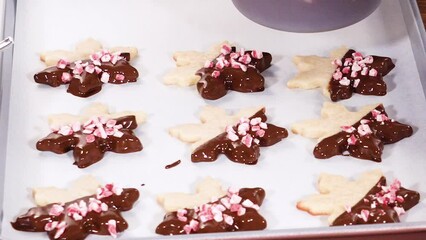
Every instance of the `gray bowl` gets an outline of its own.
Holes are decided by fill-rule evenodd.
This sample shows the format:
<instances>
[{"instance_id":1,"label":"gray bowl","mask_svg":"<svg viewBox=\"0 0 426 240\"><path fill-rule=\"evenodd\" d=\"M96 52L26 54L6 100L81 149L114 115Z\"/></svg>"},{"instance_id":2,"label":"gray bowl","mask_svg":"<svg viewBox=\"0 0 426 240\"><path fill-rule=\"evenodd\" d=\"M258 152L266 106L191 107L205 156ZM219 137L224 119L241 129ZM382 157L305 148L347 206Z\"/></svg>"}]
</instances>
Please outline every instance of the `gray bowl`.
<instances>
[{"instance_id":1,"label":"gray bowl","mask_svg":"<svg viewBox=\"0 0 426 240\"><path fill-rule=\"evenodd\" d=\"M371 14L379 5L382 0L232 0L235 6L244 16L257 23L272 28L285 31L296 32L317 32L333 30L351 25L363 19Z\"/></svg>"}]
</instances>

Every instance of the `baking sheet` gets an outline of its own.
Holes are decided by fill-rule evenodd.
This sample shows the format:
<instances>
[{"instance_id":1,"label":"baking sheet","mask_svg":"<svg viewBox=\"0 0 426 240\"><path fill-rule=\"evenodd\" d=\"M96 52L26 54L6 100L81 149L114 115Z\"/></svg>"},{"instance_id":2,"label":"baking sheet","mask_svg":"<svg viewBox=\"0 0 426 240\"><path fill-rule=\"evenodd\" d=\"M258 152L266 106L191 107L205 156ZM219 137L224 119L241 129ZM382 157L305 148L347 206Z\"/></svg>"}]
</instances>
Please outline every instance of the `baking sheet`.
<instances>
[{"instance_id":1,"label":"baking sheet","mask_svg":"<svg viewBox=\"0 0 426 240\"><path fill-rule=\"evenodd\" d=\"M121 239L153 238L156 225L162 220L163 212L155 201L155 194L173 191L193 192L197 180L209 175L221 179L226 186L249 187L261 186L267 191L267 197L260 211L268 221L268 230L261 233L247 233L243 235L276 234L274 230L287 229L294 233L309 228L322 227L327 232L326 218L313 217L294 208L297 200L316 191L315 182L320 172L329 172L354 177L364 171L380 168L390 180L397 176L405 186L426 194L425 168L426 112L424 95L399 1L383 1L378 10L366 19L350 27L325 33L303 34L281 32L258 25L245 18L235 9L230 1L171 1L62 1L18 1L13 72L10 104L6 164L4 209L2 239L46 239L45 233L36 234L19 232L12 229L8 223L32 205L29 188L36 186L63 186L84 174L92 174L108 182L115 182L123 186L138 187L141 192L140 200L133 210L123 214L131 227L121 235ZM177 124L198 122L199 109L207 103L233 110L243 107L266 105L270 122L288 128L294 121L318 117L324 98L319 91L289 90L284 83L296 73L290 57L297 54L310 54L327 55L331 49L341 45L353 47L366 54L387 55L396 60L396 67L386 79L390 92L384 97L355 96L341 103L354 107L377 102L383 102L390 116L415 127L415 133L411 138L385 147L382 164L338 156L328 160L317 160L310 154L316 142L293 134L274 146L262 149L258 165L248 166L233 163L223 157L212 163L191 163L189 146L169 136L166 129ZM91 102L105 102L115 110L143 110L148 113L148 122L139 127L137 133L145 147L142 152L124 155L110 153L99 163L85 169L78 169L71 165L73 156L38 152L34 147L37 140L48 133L47 118L48 114L65 112L77 113ZM274 58L272 67L266 71L266 90L261 93L246 94L231 92L219 101L206 101L200 98L195 89L164 86L161 81L162 77L174 65L170 55L177 50L203 50L225 38L239 46L271 52ZM36 54L44 50L61 48L72 49L77 41L90 37L101 40L105 46L133 45L139 48L140 56L134 63L140 72L139 83L119 86L106 85L100 93L88 99L80 99L66 93L64 88L54 89L33 83L32 75L43 67ZM426 221L425 203L423 201L402 218L404 222ZM179 159L184 161L178 166L167 171L164 166ZM375 225L356 229L374 229ZM87 239L103 239L98 236L92 236ZM78 8L78 15L86 18L74 18ZM341 228L344 232L353 228Z\"/></svg>"}]
</instances>

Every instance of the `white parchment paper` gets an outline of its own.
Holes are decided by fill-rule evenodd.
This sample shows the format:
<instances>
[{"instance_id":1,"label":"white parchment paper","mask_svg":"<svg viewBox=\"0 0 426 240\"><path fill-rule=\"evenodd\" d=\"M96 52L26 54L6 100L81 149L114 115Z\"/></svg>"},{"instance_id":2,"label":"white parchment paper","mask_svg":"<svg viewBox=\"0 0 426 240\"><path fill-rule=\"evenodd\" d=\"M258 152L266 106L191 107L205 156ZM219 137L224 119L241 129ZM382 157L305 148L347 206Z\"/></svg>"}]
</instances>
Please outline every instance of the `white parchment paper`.
<instances>
[{"instance_id":1,"label":"white parchment paper","mask_svg":"<svg viewBox=\"0 0 426 240\"><path fill-rule=\"evenodd\" d=\"M155 197L158 193L175 191L192 192L197 181L206 176L222 179L225 186L246 187L263 187L268 194L260 211L268 221L268 230L320 227L327 227L326 219L312 216L296 209L295 204L300 198L316 192L315 185L319 173L326 172L355 177L362 172L377 168L381 169L389 179L399 178L404 186L426 194L425 172L426 168L426 104L402 14L398 1L383 1L378 10L366 19L347 28L323 33L301 34L278 31L255 24L239 13L229 0L204 1L130 0L115 1L111 0L74 1L18 0L13 74L10 105L2 239L47 239L46 233L26 233L13 230L9 223L33 205L29 189L36 186L63 186L82 175L91 174L106 182L115 182L125 187L137 187L142 195L133 210L123 214L131 227L119 237L124 240L139 237L154 238L156 225L163 219L163 210L156 204ZM292 134L286 139L274 146L262 149L259 163L254 166L235 164L222 156L215 163L191 163L189 146L168 135L167 128L176 124L197 122L200 108L207 103L232 110L244 107L265 105L270 122L288 128L295 121L318 117L323 101L327 101L319 91L289 90L285 82L294 75L296 70L291 61L293 55L307 54L328 55L329 51L342 44L368 54L391 56L396 62L396 68L386 77L389 93L382 97L357 95L341 103L353 108L368 104L382 102L391 117L414 126L415 132L413 136L395 144L385 146L382 164L346 157L336 157L326 160L315 159L312 154L315 141ZM144 110L148 115L147 123L140 126L136 132L145 147L142 152L123 155L108 153L102 161L85 169L79 169L72 165L72 154L59 155L35 150L36 141L48 134L47 115L55 113L77 113L91 102L104 102L114 110ZM174 66L171 56L175 50L204 50L221 40L228 40L248 49L267 51L273 54L273 66L265 72L266 90L260 93L246 94L231 92L218 101L204 101L194 87L182 88L162 85L162 76ZM78 98L66 92L65 87L53 88L36 84L31 76L45 67L37 58L39 52L61 48L72 49L77 42L88 37L99 39L105 46L130 45L138 47L140 55L133 63L141 73L138 83L118 86L105 85L100 93L88 99ZM409 212L401 221L412 222L426 220L426 207L423 201ZM183 161L178 167L167 170L163 167L179 159ZM91 236L87 239L104 239L105 237Z\"/></svg>"}]
</instances>

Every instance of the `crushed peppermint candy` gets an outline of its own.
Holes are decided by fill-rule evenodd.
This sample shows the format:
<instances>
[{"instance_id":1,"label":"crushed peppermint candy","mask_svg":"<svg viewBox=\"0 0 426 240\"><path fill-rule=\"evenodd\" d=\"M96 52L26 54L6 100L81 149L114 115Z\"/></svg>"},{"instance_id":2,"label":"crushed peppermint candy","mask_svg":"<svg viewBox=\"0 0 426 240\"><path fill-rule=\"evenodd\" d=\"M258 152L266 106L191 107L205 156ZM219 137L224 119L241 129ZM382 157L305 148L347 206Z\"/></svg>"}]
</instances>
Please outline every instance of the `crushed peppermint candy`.
<instances>
[{"instance_id":1,"label":"crushed peppermint candy","mask_svg":"<svg viewBox=\"0 0 426 240\"><path fill-rule=\"evenodd\" d=\"M248 67L254 67L250 64L252 61L252 59L262 59L264 54L260 51L254 50L250 52L246 52L244 48L241 48L240 51L233 52L233 48L227 44L222 45L220 52L222 53L212 61L206 61L203 68L212 68L215 70L211 74L212 77L217 78L220 76L221 72L220 70L225 69L223 68L229 67L233 68L240 69L245 72L247 71Z\"/></svg>"},{"instance_id":2,"label":"crushed peppermint candy","mask_svg":"<svg viewBox=\"0 0 426 240\"><path fill-rule=\"evenodd\" d=\"M355 145L359 139L358 140L357 134L361 137L368 135L373 133L373 132L368 124L372 122L371 120L365 119L361 119L357 128L357 129L352 126L342 126L340 127L343 132L350 133L356 133L350 135L347 140L348 145ZM383 123L385 121L393 121L392 119L388 118L388 116L379 111L375 109L371 110L371 114L375 121Z\"/></svg>"},{"instance_id":3,"label":"crushed peppermint candy","mask_svg":"<svg viewBox=\"0 0 426 240\"><path fill-rule=\"evenodd\" d=\"M123 189L116 186L112 183L108 184L107 183L104 187L100 188L97 189L97 193L96 195L98 199L100 199L108 197L114 194L117 195L121 195L121 194L123 191Z\"/></svg>"},{"instance_id":4,"label":"crushed peppermint candy","mask_svg":"<svg viewBox=\"0 0 426 240\"><path fill-rule=\"evenodd\" d=\"M117 238L116 220L112 219L107 222L108 230L108 231L113 238Z\"/></svg>"},{"instance_id":5,"label":"crushed peppermint candy","mask_svg":"<svg viewBox=\"0 0 426 240\"><path fill-rule=\"evenodd\" d=\"M341 59L336 59L331 62L336 67L335 71L332 76L332 79L338 81L340 85L345 86L350 86L357 88L359 84L360 80L359 78L352 81L345 76L344 74L348 75L352 78L356 78L359 74L363 76L369 76L374 77L378 75L378 71L367 64L372 64L374 60L373 56L368 56L364 57L360 52L354 52L351 57L345 58L343 63Z\"/></svg>"},{"instance_id":6,"label":"crushed peppermint candy","mask_svg":"<svg viewBox=\"0 0 426 240\"><path fill-rule=\"evenodd\" d=\"M234 142L239 140L245 145L249 148L251 147L253 142L259 144L260 140L256 137L263 137L265 133L265 129L268 128L266 123L262 121L260 117L249 119L244 117L239 120L239 123L235 126L235 130L233 126L227 126L225 130L227 134L228 139Z\"/></svg>"},{"instance_id":7,"label":"crushed peppermint candy","mask_svg":"<svg viewBox=\"0 0 426 240\"><path fill-rule=\"evenodd\" d=\"M245 214L248 208L259 210L259 205L253 203L251 200L247 199L243 200L241 196L239 196L239 189L232 189L230 188L225 196L219 199L213 203L207 203L197 207L193 208L194 212L189 223L184 226L183 228L186 234L190 234L192 232L196 232L205 223L210 221L223 222L229 225L233 225L234 221L233 217L223 212L228 211L238 214L236 216L241 216ZM188 218L189 218L187 209L178 209L176 212L179 221L184 222L188 222Z\"/></svg>"},{"instance_id":8,"label":"crushed peppermint candy","mask_svg":"<svg viewBox=\"0 0 426 240\"><path fill-rule=\"evenodd\" d=\"M108 136L121 137L123 136L123 132L119 131L124 127L120 124L116 124L116 120L111 119L107 119L103 117L93 117L83 124L77 123L62 126L58 129L52 129L54 133L60 134L61 135L68 136L81 131L82 134L85 134L85 139L87 143L91 143L95 141L96 137L106 139Z\"/></svg>"},{"instance_id":9,"label":"crushed peppermint candy","mask_svg":"<svg viewBox=\"0 0 426 240\"><path fill-rule=\"evenodd\" d=\"M90 212L94 212L99 213L108 211L109 208L107 204L101 201L102 198L110 196L114 194L119 195L124 191L113 184L106 184L105 186L97 189L97 193L96 198L90 197L88 202L82 200L69 204L65 209L63 204L53 204L49 211L49 215L57 217L61 215L61 214L65 214L70 217L75 221L79 221L83 219ZM47 223L44 227L44 231L52 231L56 229L56 231L54 239L58 239L64 232L67 226L65 221L62 222L52 221ZM116 224L116 220L110 219L107 224L109 232L111 236L115 238L117 237Z\"/></svg>"},{"instance_id":10,"label":"crushed peppermint candy","mask_svg":"<svg viewBox=\"0 0 426 240\"><path fill-rule=\"evenodd\" d=\"M112 53L104 49L103 51L91 54L89 57L91 61L84 61L80 60L73 62L69 62L64 59L60 59L57 63L56 67L59 69L64 69L67 67L72 70L72 74L65 72L62 73L61 78L62 82L66 83L70 82L72 78L82 79L82 74L85 72L92 74L94 73L98 74L102 73L101 78L102 83L108 83L109 79L109 74L98 67L105 63L110 63L114 65L120 60L125 59L125 58L119 55L122 53ZM124 75L120 74L116 74L115 79L120 81L124 81Z\"/></svg>"}]
</instances>

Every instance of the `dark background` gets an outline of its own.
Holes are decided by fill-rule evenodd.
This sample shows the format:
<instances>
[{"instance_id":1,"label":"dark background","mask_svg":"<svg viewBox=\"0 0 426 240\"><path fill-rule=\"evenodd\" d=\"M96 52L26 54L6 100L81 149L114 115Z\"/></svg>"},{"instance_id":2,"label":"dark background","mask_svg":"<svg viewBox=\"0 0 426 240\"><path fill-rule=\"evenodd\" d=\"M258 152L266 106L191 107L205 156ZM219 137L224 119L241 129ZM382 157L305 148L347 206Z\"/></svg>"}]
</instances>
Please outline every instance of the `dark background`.
<instances>
[{"instance_id":1,"label":"dark background","mask_svg":"<svg viewBox=\"0 0 426 240\"><path fill-rule=\"evenodd\" d=\"M417 1L422 17L423 22L426 26L426 0L417 0Z\"/></svg>"}]
</instances>

